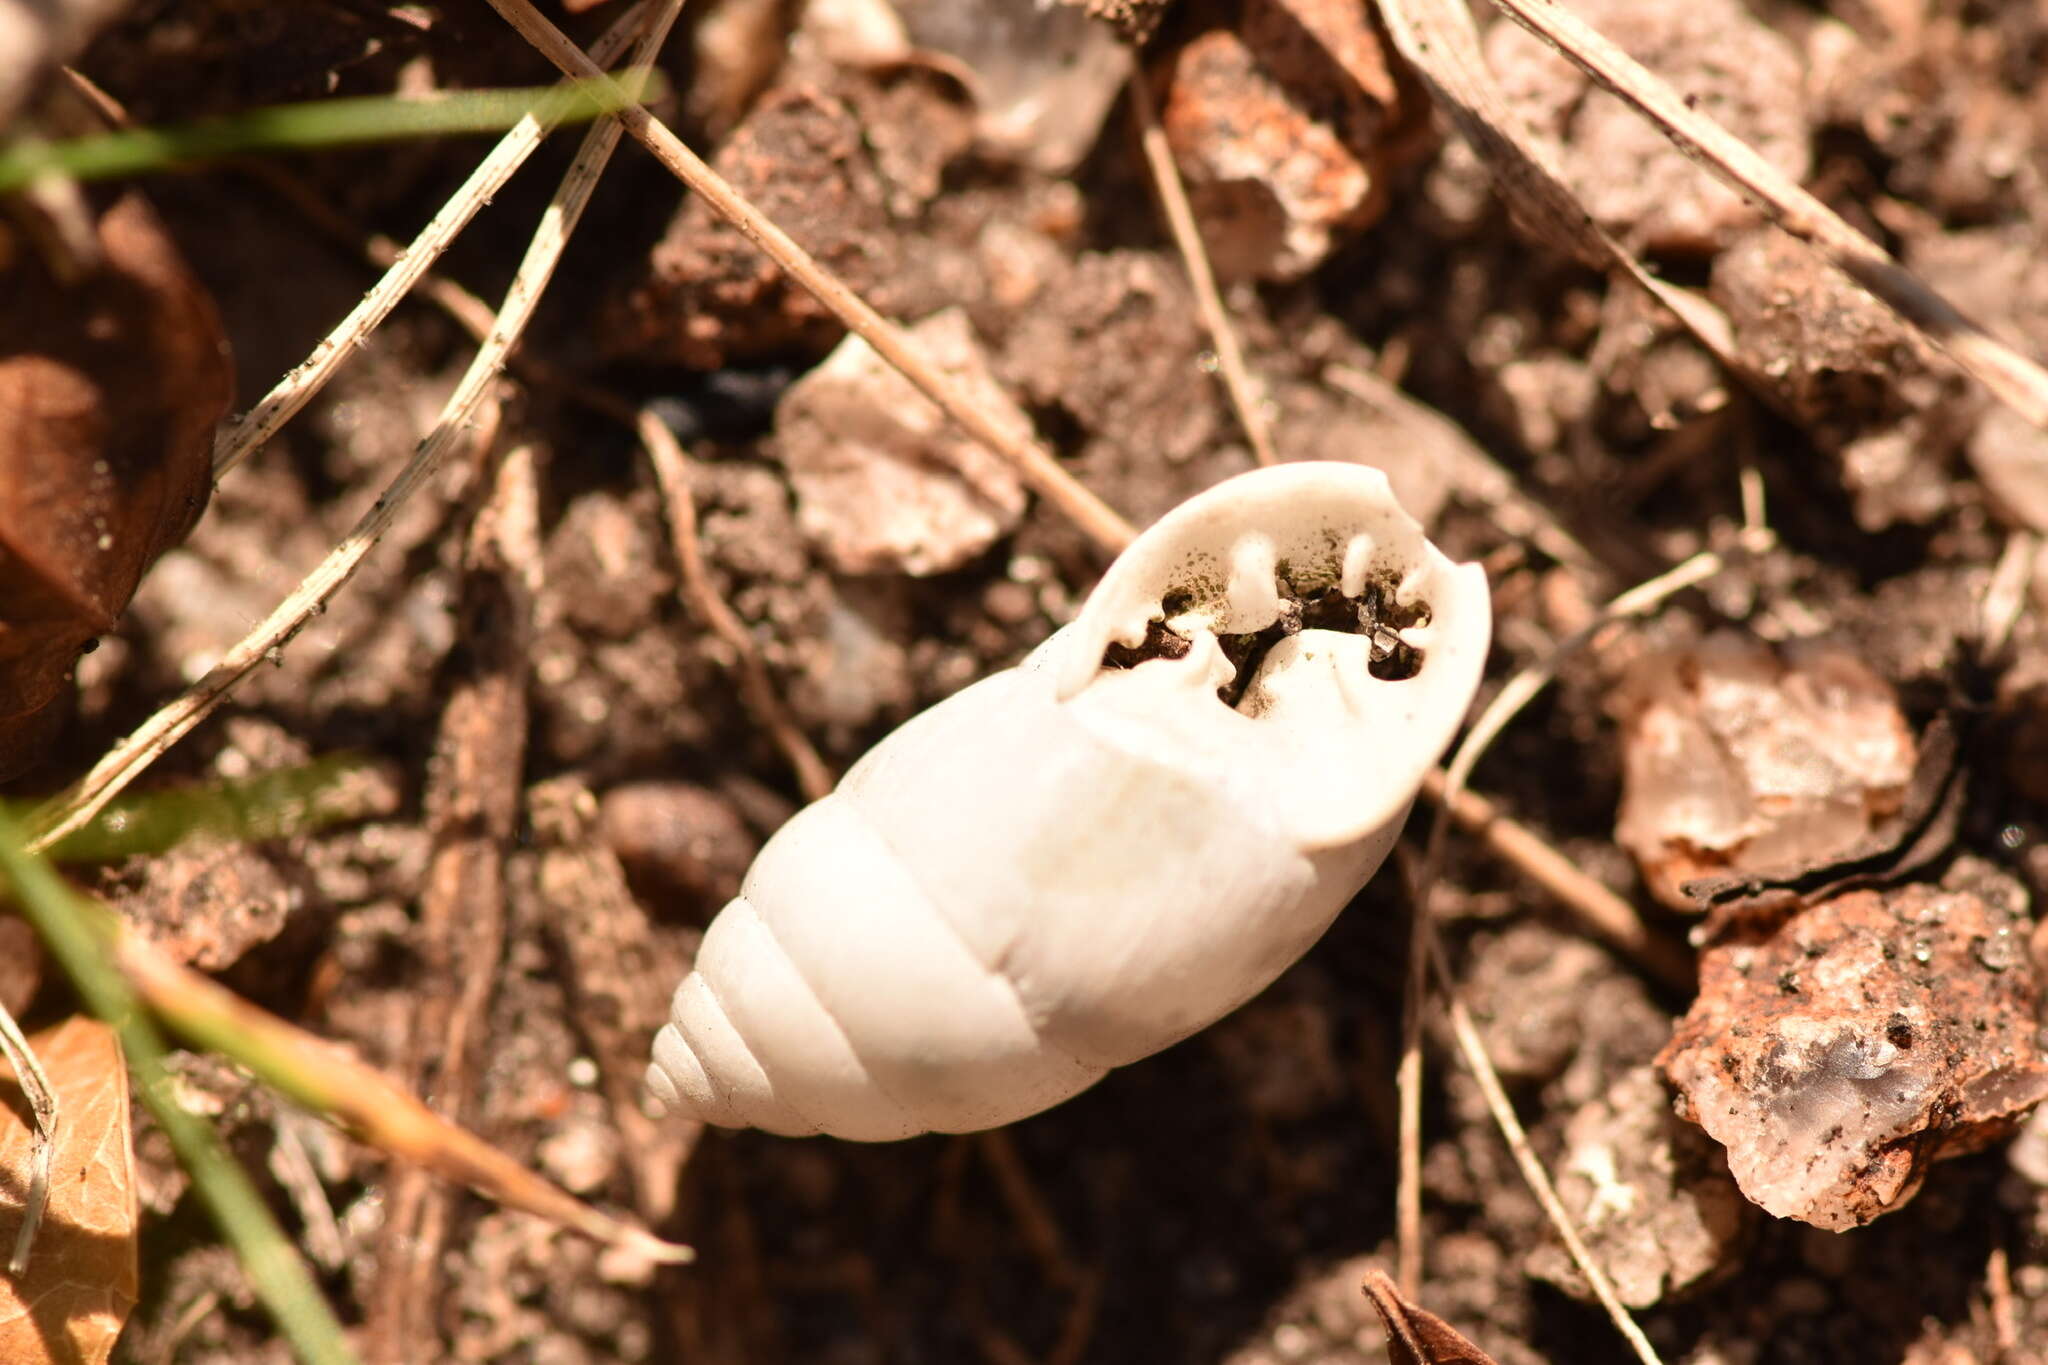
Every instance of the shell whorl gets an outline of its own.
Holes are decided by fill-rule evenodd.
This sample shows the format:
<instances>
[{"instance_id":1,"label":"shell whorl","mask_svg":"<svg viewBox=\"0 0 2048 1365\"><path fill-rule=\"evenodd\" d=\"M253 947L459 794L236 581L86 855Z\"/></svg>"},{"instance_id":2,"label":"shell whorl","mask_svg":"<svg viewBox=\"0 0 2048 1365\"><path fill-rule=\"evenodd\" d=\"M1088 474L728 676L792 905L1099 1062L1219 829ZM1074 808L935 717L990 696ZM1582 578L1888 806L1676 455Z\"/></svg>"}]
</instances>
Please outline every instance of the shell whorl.
<instances>
[{"instance_id":1,"label":"shell whorl","mask_svg":"<svg viewBox=\"0 0 2048 1365\"><path fill-rule=\"evenodd\" d=\"M753 1126L792 1135L822 1132L863 1140L887 1140L926 1131L970 1131L1001 1125L1077 1094L1106 1071L1059 1052L1038 1035L1011 980L979 959L846 794L836 793L800 812L759 857L741 894L717 915L657 1037L649 1084L664 1103L721 1126Z\"/></svg>"},{"instance_id":2,"label":"shell whorl","mask_svg":"<svg viewBox=\"0 0 2048 1365\"><path fill-rule=\"evenodd\" d=\"M856 764L833 794L799 812L762 850L737 897L713 921L656 1040L648 1087L665 1106L716 1124L874 1140L999 1126L1071 1097L1117 1066L1169 1046L1244 1002L1305 952L1388 853L1423 776L1449 743L1476 687L1490 626L1485 580L1475 566L1452 566L1393 501L1382 474L1360 465L1284 465L1231 479L1168 514L1118 559L1075 619L1020 665L980 682L907 722ZM1380 666L1396 646L1420 663L1399 675Z\"/></svg>"}]
</instances>

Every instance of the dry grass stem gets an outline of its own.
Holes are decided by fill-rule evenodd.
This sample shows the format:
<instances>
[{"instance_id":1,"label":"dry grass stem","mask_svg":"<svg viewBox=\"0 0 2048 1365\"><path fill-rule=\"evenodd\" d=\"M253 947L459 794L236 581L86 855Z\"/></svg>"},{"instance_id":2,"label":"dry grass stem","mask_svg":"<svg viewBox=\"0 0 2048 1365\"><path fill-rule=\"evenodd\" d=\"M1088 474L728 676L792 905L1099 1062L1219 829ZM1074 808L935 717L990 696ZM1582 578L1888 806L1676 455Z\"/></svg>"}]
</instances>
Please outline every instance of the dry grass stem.
<instances>
[{"instance_id":1,"label":"dry grass stem","mask_svg":"<svg viewBox=\"0 0 2048 1365\"><path fill-rule=\"evenodd\" d=\"M807 801L820 799L831 792L836 779L783 704L759 650L747 628L713 586L703 557L691 479L692 462L668 427L652 411L642 409L635 425L652 463L663 496L683 599L694 615L733 651L743 701L787 760Z\"/></svg>"},{"instance_id":2,"label":"dry grass stem","mask_svg":"<svg viewBox=\"0 0 2048 1365\"><path fill-rule=\"evenodd\" d=\"M344 584L390 526L403 504L436 472L449 452L472 437L498 369L472 365L426 440L380 498L324 559L257 627L228 650L202 678L114 746L81 779L53 797L32 816L29 850L39 854L84 826L162 754L215 710L249 672L263 662L280 662L282 650ZM492 403L482 424L495 428L497 411Z\"/></svg>"},{"instance_id":3,"label":"dry grass stem","mask_svg":"<svg viewBox=\"0 0 2048 1365\"><path fill-rule=\"evenodd\" d=\"M13 1067L15 1081L28 1101L34 1126L32 1165L28 1187L25 1192L21 1223L8 1262L8 1275L17 1278L25 1276L50 1193L51 1165L60 1119L54 1091L43 1067L10 1012L0 1004L0 1055Z\"/></svg>"},{"instance_id":4,"label":"dry grass stem","mask_svg":"<svg viewBox=\"0 0 2048 1365\"><path fill-rule=\"evenodd\" d=\"M1411 898L1410 956L1403 997L1402 1048L1396 1071L1398 1135L1396 1197L1396 1279L1404 1295L1413 1298L1419 1291L1424 1269L1422 1186L1423 1019L1428 997L1426 954L1420 942L1431 930L1427 918L1427 900L1419 893Z\"/></svg>"},{"instance_id":5,"label":"dry grass stem","mask_svg":"<svg viewBox=\"0 0 2048 1365\"><path fill-rule=\"evenodd\" d=\"M602 1243L622 1247L660 1263L690 1261L694 1253L579 1201L468 1131L440 1117L383 1074L343 1053L339 1048L251 1004L210 979L173 961L133 932L115 928L114 962L139 997L173 1028L208 1044L234 1038L236 1057L297 1101L337 1122L366 1144L464 1185L506 1206L528 1212Z\"/></svg>"},{"instance_id":6,"label":"dry grass stem","mask_svg":"<svg viewBox=\"0 0 2048 1365\"><path fill-rule=\"evenodd\" d=\"M1066 1242L1050 1206L1032 1179L1007 1130L999 1128L975 1134L973 1139L995 1179L1002 1199L1017 1224L1020 1235L1051 1282L1064 1287L1076 1287L1086 1278L1067 1253Z\"/></svg>"},{"instance_id":7,"label":"dry grass stem","mask_svg":"<svg viewBox=\"0 0 2048 1365\"><path fill-rule=\"evenodd\" d=\"M1588 624L1556 644L1543 658L1514 674L1473 722L1447 767L1444 788L1452 802L1464 789L1474 766L1509 722L1555 678L1559 670L1607 627L1623 619L1646 614L1676 594L1711 579L1728 567L1730 556L1711 549L1692 556L1680 564L1620 594L1603 607ZM1768 531L1742 531L1741 548L1744 553L1757 553L1771 545ZM1441 853L1437 824L1432 830L1429 872L1435 873Z\"/></svg>"},{"instance_id":8,"label":"dry grass stem","mask_svg":"<svg viewBox=\"0 0 2048 1365\"><path fill-rule=\"evenodd\" d=\"M1977 630L1980 648L1985 657L1995 657L2003 652L2026 609L2029 589L2042 542L2040 537L2030 532L2016 532L2008 538L1982 599Z\"/></svg>"},{"instance_id":9,"label":"dry grass stem","mask_svg":"<svg viewBox=\"0 0 2048 1365\"><path fill-rule=\"evenodd\" d=\"M371 266L386 271L406 259L411 248L348 220L309 184L286 168L265 161L242 167L343 248L359 252ZM631 429L638 408L625 397L567 373L528 348L519 348L509 357L508 366L521 379L552 390ZM431 271L422 276L412 292L434 305L479 344L487 338L496 319L490 306L455 280Z\"/></svg>"},{"instance_id":10,"label":"dry grass stem","mask_svg":"<svg viewBox=\"0 0 2048 1365\"><path fill-rule=\"evenodd\" d=\"M2021 1339L2012 1282L2009 1253L2003 1244L1993 1247L1987 1259L1986 1276L1990 1315L1998 1362L2010 1361L2019 1348Z\"/></svg>"},{"instance_id":11,"label":"dry grass stem","mask_svg":"<svg viewBox=\"0 0 2048 1365\"><path fill-rule=\"evenodd\" d=\"M1446 769L1436 796L1446 811L1433 822L1418 877L1411 930L1408 989L1404 1012L1403 1050L1399 1073L1401 1127L1397 1195L1398 1272L1404 1291L1412 1295L1421 1275L1421 1170L1422 1010L1428 987L1427 972L1436 937L1428 902L1441 868L1451 814L1459 809L1470 772L1498 734L1556 675L1559 668L1604 629L1618 620L1648 612L1676 593L1714 576L1726 567L1729 559L1718 551L1705 551L1615 597L1588 625L1562 641L1541 660L1513 676L1471 726ZM1759 552L1771 544L1770 531L1760 524L1750 524L1739 533L1739 544L1744 552ZM1745 505L1761 516L1761 499L1753 492L1745 492ZM1625 1337L1637 1330L1624 1313L1615 1319ZM1599 1293L1604 1305L1612 1298L1611 1288ZM1609 1313L1620 1309L1616 1299Z\"/></svg>"},{"instance_id":12,"label":"dry grass stem","mask_svg":"<svg viewBox=\"0 0 2048 1365\"><path fill-rule=\"evenodd\" d=\"M975 439L1016 466L1022 478L1109 553L1119 550L1136 534L1130 524L1065 470L1049 452L1030 440L1013 437L965 397L957 385L922 357L907 337L764 216L646 109L634 106L614 115L661 163L715 209ZM489 0L497 11L565 74L590 80L609 78L527 0Z\"/></svg>"},{"instance_id":13,"label":"dry grass stem","mask_svg":"<svg viewBox=\"0 0 2048 1365\"><path fill-rule=\"evenodd\" d=\"M327 384L340 367L413 288L483 206L489 202L547 136L549 126L529 115L507 133L407 247L396 249L386 273L306 359L280 379L270 392L242 415L224 424L216 435L213 466L217 478L259 448ZM592 47L594 62L608 66L645 27L645 4L625 13Z\"/></svg>"},{"instance_id":14,"label":"dry grass stem","mask_svg":"<svg viewBox=\"0 0 2048 1365\"><path fill-rule=\"evenodd\" d=\"M1686 945L1651 931L1634 905L1589 874L1535 831L1501 813L1495 803L1467 789L1446 805L1451 816L1465 831L1478 837L1488 849L1552 895L1581 926L1675 992L1689 995L1696 986L1696 962ZM1445 777L1439 769L1426 777L1423 792L1432 800L1444 805Z\"/></svg>"},{"instance_id":15,"label":"dry grass stem","mask_svg":"<svg viewBox=\"0 0 2048 1365\"><path fill-rule=\"evenodd\" d=\"M1273 465L1277 458L1263 404L1222 297L1183 182L1158 115L1155 100L1135 57L1127 88L1139 129L1141 145L1154 188L1189 276L1204 322L1213 344L1226 390L1258 465Z\"/></svg>"},{"instance_id":16,"label":"dry grass stem","mask_svg":"<svg viewBox=\"0 0 2048 1365\"><path fill-rule=\"evenodd\" d=\"M83 778L50 800L34 817L29 850L39 852L86 823L174 743L207 717L259 663L280 658L282 650L344 584L393 522L400 508L437 472L451 451L474 436L479 417L513 347L528 324L619 136L619 115L608 115L595 123L543 214L497 315L495 323L425 439L369 511L264 622L235 645L197 683L113 747ZM487 424L496 427L494 403Z\"/></svg>"},{"instance_id":17,"label":"dry grass stem","mask_svg":"<svg viewBox=\"0 0 2048 1365\"><path fill-rule=\"evenodd\" d=\"M2048 371L1997 340L1749 146L1688 104L1684 97L1554 0L1493 0L1498 8L1648 119L1683 152L1762 209L1774 224L1816 248L1832 263L1942 349L1997 396L2039 427L2048 428Z\"/></svg>"},{"instance_id":18,"label":"dry grass stem","mask_svg":"<svg viewBox=\"0 0 2048 1365\"><path fill-rule=\"evenodd\" d=\"M1432 923L1422 914L1423 903L1417 896L1416 916L1424 926L1428 959L1445 998L1456 1041L1524 1179L1562 1239L1572 1259L1616 1327L1643 1365L1660 1365L1660 1357L1617 1294L1608 1275L1590 1251L1562 1203L1539 1157L1534 1151L1491 1062L1477 1028L1460 997L1440 939Z\"/></svg>"}]
</instances>

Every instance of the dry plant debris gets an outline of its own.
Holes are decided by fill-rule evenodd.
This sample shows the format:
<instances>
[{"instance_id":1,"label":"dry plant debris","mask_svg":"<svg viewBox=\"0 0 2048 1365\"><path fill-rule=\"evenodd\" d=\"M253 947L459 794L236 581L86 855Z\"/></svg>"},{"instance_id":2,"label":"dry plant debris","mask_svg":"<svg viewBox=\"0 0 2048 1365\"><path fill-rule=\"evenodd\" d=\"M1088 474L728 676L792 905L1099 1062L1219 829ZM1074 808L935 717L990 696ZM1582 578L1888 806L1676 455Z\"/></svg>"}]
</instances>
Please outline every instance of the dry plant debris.
<instances>
[{"instance_id":1,"label":"dry plant debris","mask_svg":"<svg viewBox=\"0 0 2048 1365\"><path fill-rule=\"evenodd\" d=\"M65 715L74 662L97 637L111 630L148 566L189 531L207 502L213 425L226 413L232 381L224 332L212 302L145 201L131 190L99 212L86 240L98 259L73 262L67 279L33 241L0 225L0 779L27 768Z\"/></svg>"},{"instance_id":2,"label":"dry plant debris","mask_svg":"<svg viewBox=\"0 0 2048 1365\"><path fill-rule=\"evenodd\" d=\"M755 364L793 352L822 354L843 331L828 309L781 272L748 238L693 195L681 204L661 241L648 256L646 276L616 300L603 334L614 353L641 363L665 363L706 370ZM715 169L829 268L887 312L896 312L891 282L902 274L902 243L893 228L888 192L855 107L823 87L779 86L763 96L711 161Z\"/></svg>"},{"instance_id":3,"label":"dry plant debris","mask_svg":"<svg viewBox=\"0 0 2048 1365\"><path fill-rule=\"evenodd\" d=\"M32 1260L21 1278L0 1273L0 1359L21 1365L99 1365L109 1359L139 1292L137 1195L130 1127L128 1075L113 1031L97 1021L77 1016L29 1038L52 1083L61 1113L50 1198ZM21 1211L14 1193L25 1188L33 1132L10 1096L0 1107L0 1191L0 1246L11 1246ZM12 1071L0 1075L0 1087L13 1092Z\"/></svg>"},{"instance_id":4,"label":"dry plant debris","mask_svg":"<svg viewBox=\"0 0 2048 1365\"><path fill-rule=\"evenodd\" d=\"M1094 147L1105 119L1127 77L1130 63L1111 30L1068 7L1014 5L1001 0L899 0L896 5L911 47L902 55L943 53L974 97L976 138L980 148L995 159L1021 162L1053 175L1069 175Z\"/></svg>"},{"instance_id":5,"label":"dry plant debris","mask_svg":"<svg viewBox=\"0 0 2048 1365\"><path fill-rule=\"evenodd\" d=\"M1493 1359L1440 1318L1405 1299L1386 1273L1376 1270L1368 1273L1362 1289L1381 1317L1387 1333L1389 1361L1394 1365L1496 1365Z\"/></svg>"},{"instance_id":6,"label":"dry plant debris","mask_svg":"<svg viewBox=\"0 0 2048 1365\"><path fill-rule=\"evenodd\" d=\"M1945 458L1968 435L1981 405L1946 362L1889 311L1777 229L1761 228L1742 233L1714 259L1709 296L1726 312L1731 326L1737 371L1753 390L1767 397L1838 460L1861 527L1874 532L1898 523L1925 524L1947 509L1952 499Z\"/></svg>"},{"instance_id":7,"label":"dry plant debris","mask_svg":"<svg viewBox=\"0 0 2048 1365\"><path fill-rule=\"evenodd\" d=\"M1966 859L1940 884L1850 891L1804 910L1771 935L1739 934L1706 950L1699 996L1658 1061L1684 1097L1684 1112L1727 1148L1729 1168L1748 1197L1772 1214L1839 1231L1866 1223L1911 1199L1934 1160L1976 1150L2006 1133L2048 1094L2048 1060L2037 1019L2042 1003L2037 970L2028 953L2027 893L2015 881Z\"/></svg>"},{"instance_id":8,"label":"dry plant debris","mask_svg":"<svg viewBox=\"0 0 2048 1365\"><path fill-rule=\"evenodd\" d=\"M1653 653L1635 663L1611 701L1622 725L1625 786L1615 839L1634 855L1652 892L1675 910L1697 908L1685 885L1704 878L1823 864L1856 848L1901 809L1918 749L1892 690L1852 653L1835 645L1798 645L1780 655L1760 641L1723 631L1693 647Z\"/></svg>"},{"instance_id":9,"label":"dry plant debris","mask_svg":"<svg viewBox=\"0 0 2048 1365\"><path fill-rule=\"evenodd\" d=\"M125 0L63 0L53 4L8 3L0 6L0 127L10 123L56 66L74 59L94 35L126 9Z\"/></svg>"}]
</instances>

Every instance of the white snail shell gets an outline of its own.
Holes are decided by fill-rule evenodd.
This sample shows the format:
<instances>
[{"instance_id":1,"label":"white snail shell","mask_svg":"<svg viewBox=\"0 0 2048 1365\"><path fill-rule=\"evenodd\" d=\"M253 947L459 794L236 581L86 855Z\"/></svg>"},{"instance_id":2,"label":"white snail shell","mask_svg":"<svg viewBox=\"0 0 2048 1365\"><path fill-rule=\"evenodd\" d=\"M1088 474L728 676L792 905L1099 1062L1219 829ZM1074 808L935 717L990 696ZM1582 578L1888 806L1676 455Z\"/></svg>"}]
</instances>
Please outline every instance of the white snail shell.
<instances>
[{"instance_id":1,"label":"white snail shell","mask_svg":"<svg viewBox=\"0 0 2048 1365\"><path fill-rule=\"evenodd\" d=\"M1477 685L1491 633L1488 588L1478 565L1453 566L1395 501L1380 471L1342 462L1271 466L1221 483L1168 513L1118 556L1074 620L1024 660L909 720L856 764L834 793L799 812L759 853L738 896L715 917L656 1041L648 1086L665 1107L714 1124L871 1140L996 1127L1064 1101L1116 1067L1178 1042L1246 1001L1307 950L1387 855L1422 779L1455 734ZM1239 638L1272 628L1262 658ZM1415 671L1383 679L1389 652Z\"/></svg>"}]
</instances>

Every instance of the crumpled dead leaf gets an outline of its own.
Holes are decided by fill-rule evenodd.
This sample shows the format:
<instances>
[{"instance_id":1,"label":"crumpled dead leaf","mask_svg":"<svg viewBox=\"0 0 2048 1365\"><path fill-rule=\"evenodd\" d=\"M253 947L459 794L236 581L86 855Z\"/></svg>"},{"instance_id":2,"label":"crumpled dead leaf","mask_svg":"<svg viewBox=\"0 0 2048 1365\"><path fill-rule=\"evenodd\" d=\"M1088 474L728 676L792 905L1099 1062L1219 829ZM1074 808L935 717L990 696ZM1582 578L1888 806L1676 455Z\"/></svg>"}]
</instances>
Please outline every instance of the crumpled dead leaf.
<instances>
[{"instance_id":1,"label":"crumpled dead leaf","mask_svg":"<svg viewBox=\"0 0 2048 1365\"><path fill-rule=\"evenodd\" d=\"M0 1274L0 1360L16 1365L95 1365L108 1359L138 1294L137 1230L138 1220L127 1072L117 1038L108 1026L83 1017L74 1017L29 1039L55 1090L60 1117L50 1196L43 1224L26 1275L18 1281ZM12 1245L27 1180L33 1137L23 1101L9 1071L0 1072L0 1246Z\"/></svg>"},{"instance_id":2,"label":"crumpled dead leaf","mask_svg":"<svg viewBox=\"0 0 2048 1365\"><path fill-rule=\"evenodd\" d=\"M229 405L232 383L225 336L214 306L141 196L131 192L114 201L96 223L99 267L75 285L60 283L37 254L16 241L12 260L0 259L0 603L0 779L25 768L60 718L73 664L92 640L112 627L149 564L188 533L210 492L212 432Z\"/></svg>"},{"instance_id":3,"label":"crumpled dead leaf","mask_svg":"<svg viewBox=\"0 0 2048 1365\"><path fill-rule=\"evenodd\" d=\"M1385 1272L1375 1269L1367 1273L1362 1289L1380 1315L1388 1335L1388 1353L1391 1365L1496 1365L1495 1360L1438 1317L1408 1302Z\"/></svg>"}]
</instances>

